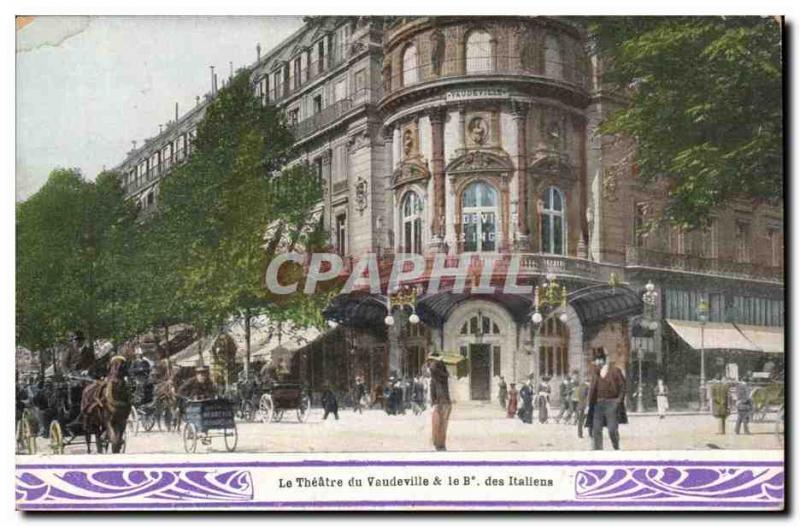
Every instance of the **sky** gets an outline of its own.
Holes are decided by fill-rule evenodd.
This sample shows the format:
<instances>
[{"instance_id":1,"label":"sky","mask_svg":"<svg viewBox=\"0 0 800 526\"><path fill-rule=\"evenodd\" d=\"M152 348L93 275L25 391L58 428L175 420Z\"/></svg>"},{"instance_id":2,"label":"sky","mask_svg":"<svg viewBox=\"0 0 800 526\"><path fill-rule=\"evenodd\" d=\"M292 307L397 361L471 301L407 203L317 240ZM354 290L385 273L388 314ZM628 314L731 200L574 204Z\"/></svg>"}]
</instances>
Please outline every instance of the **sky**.
<instances>
[{"instance_id":1,"label":"sky","mask_svg":"<svg viewBox=\"0 0 800 526\"><path fill-rule=\"evenodd\" d=\"M181 115L195 105L195 98L210 91L210 66L214 64L220 80L229 73L231 60L235 68L255 63L257 42L261 45L263 55L303 25L300 17L112 17L48 16L35 18L16 30L16 200L23 200L37 191L45 182L50 171L57 167L79 168L87 179L93 179L104 167L110 169L123 161L134 140L141 146L144 139L158 133L159 125L173 119L177 101Z\"/></svg>"}]
</instances>

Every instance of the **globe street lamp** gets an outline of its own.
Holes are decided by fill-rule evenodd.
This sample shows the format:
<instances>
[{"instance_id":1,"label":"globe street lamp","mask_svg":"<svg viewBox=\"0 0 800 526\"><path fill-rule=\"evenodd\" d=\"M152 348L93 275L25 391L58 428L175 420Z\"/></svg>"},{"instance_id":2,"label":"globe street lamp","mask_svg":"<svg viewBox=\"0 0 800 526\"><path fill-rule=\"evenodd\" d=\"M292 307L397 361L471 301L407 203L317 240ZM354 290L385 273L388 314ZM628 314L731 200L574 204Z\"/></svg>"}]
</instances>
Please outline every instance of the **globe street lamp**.
<instances>
[{"instance_id":1,"label":"globe street lamp","mask_svg":"<svg viewBox=\"0 0 800 526\"><path fill-rule=\"evenodd\" d=\"M699 405L701 411L705 411L707 408L705 363L704 352L704 327L708 320L708 306L705 301L701 301L697 308L696 314L700 324L701 336L700 361L700 400Z\"/></svg>"}]
</instances>

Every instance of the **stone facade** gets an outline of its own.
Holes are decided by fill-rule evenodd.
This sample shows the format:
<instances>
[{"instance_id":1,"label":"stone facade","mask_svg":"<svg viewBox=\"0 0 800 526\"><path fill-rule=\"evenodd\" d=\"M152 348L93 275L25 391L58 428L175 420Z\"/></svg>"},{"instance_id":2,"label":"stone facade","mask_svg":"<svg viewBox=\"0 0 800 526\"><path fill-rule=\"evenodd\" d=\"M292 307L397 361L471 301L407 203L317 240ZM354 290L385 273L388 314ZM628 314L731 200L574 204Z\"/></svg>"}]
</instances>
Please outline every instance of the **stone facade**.
<instances>
[{"instance_id":1,"label":"stone facade","mask_svg":"<svg viewBox=\"0 0 800 526\"><path fill-rule=\"evenodd\" d=\"M636 229L661 204L661 189L641 186L636 177L630 142L596 133L598 123L621 102L603 88L599 58L588 54L585 33L569 20L539 17L400 17L380 19L324 17L306 26L250 67L255 94L285 109L295 127L301 159L320 166L325 192L320 208L333 246L349 259L374 251L382 255L412 251L430 258L441 252L453 257L470 252L485 259L510 254L524 254L523 282L540 283L545 273L552 273L574 290L615 279L639 292L652 280L660 293L668 286L705 295L720 294L725 305L734 304L737 293L778 302L783 313L783 209L741 202L719 213L709 232L656 231L645 238ZM441 328L418 328L411 339L405 322L388 329L384 375L414 372L422 354L410 360L408 347L459 351L484 365L479 390L471 376L455 382L456 399L494 399L496 376L518 381L530 375L560 377L572 370L586 372L591 349L602 346L623 369L631 366L631 319L614 320L602 327L584 328L569 305L565 325L546 329L518 322L499 304L477 299L461 302ZM151 207L157 181L189 152L192 132L213 92L186 115L167 125L163 133L133 151L118 169L125 177L128 195ZM659 371L667 360L661 327L652 334L648 366ZM491 330L470 331L473 317ZM664 293L656 315L664 316Z\"/></svg>"}]
</instances>

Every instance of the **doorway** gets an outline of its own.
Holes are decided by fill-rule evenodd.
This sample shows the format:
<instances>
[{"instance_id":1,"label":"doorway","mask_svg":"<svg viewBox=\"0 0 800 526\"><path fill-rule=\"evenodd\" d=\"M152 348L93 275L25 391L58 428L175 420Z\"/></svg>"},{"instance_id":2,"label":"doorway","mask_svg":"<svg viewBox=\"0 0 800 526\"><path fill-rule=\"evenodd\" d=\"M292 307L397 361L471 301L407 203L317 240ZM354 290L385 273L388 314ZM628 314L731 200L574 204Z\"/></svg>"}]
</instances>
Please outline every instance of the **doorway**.
<instances>
[{"instance_id":1,"label":"doorway","mask_svg":"<svg viewBox=\"0 0 800 526\"><path fill-rule=\"evenodd\" d=\"M491 381L491 348L489 344L470 344L470 394L472 400L490 400Z\"/></svg>"}]
</instances>

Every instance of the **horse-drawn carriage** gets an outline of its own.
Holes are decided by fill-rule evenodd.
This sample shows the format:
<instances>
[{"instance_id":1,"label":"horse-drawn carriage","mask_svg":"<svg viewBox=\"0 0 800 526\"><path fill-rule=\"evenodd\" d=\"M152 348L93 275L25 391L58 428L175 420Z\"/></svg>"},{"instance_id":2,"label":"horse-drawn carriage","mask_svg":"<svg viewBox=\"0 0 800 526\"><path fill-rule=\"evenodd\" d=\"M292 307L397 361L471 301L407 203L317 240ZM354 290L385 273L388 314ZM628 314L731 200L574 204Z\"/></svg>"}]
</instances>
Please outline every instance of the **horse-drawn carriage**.
<instances>
[{"instance_id":1,"label":"horse-drawn carriage","mask_svg":"<svg viewBox=\"0 0 800 526\"><path fill-rule=\"evenodd\" d=\"M776 413L776 419L780 416L780 411L784 403L784 384L782 380L770 377L768 373L754 373L750 383L753 389L750 394L753 404L752 420L755 422L761 422L765 421L768 413Z\"/></svg>"},{"instance_id":2,"label":"horse-drawn carriage","mask_svg":"<svg viewBox=\"0 0 800 526\"><path fill-rule=\"evenodd\" d=\"M214 398L202 400L189 400L185 401L183 414L185 421L182 434L184 446L184 450L188 453L192 453L196 451L198 441L204 444L210 444L212 439L216 437L223 437L226 449L230 452L234 451L238 442L238 432L235 424L233 403L229 400L224 398Z\"/></svg>"},{"instance_id":3,"label":"horse-drawn carriage","mask_svg":"<svg viewBox=\"0 0 800 526\"><path fill-rule=\"evenodd\" d=\"M295 411L298 422L304 423L308 419L311 403L310 397L306 389L301 384L280 382L266 386L265 391L260 398L256 418L264 423L280 422L286 411Z\"/></svg>"}]
</instances>

